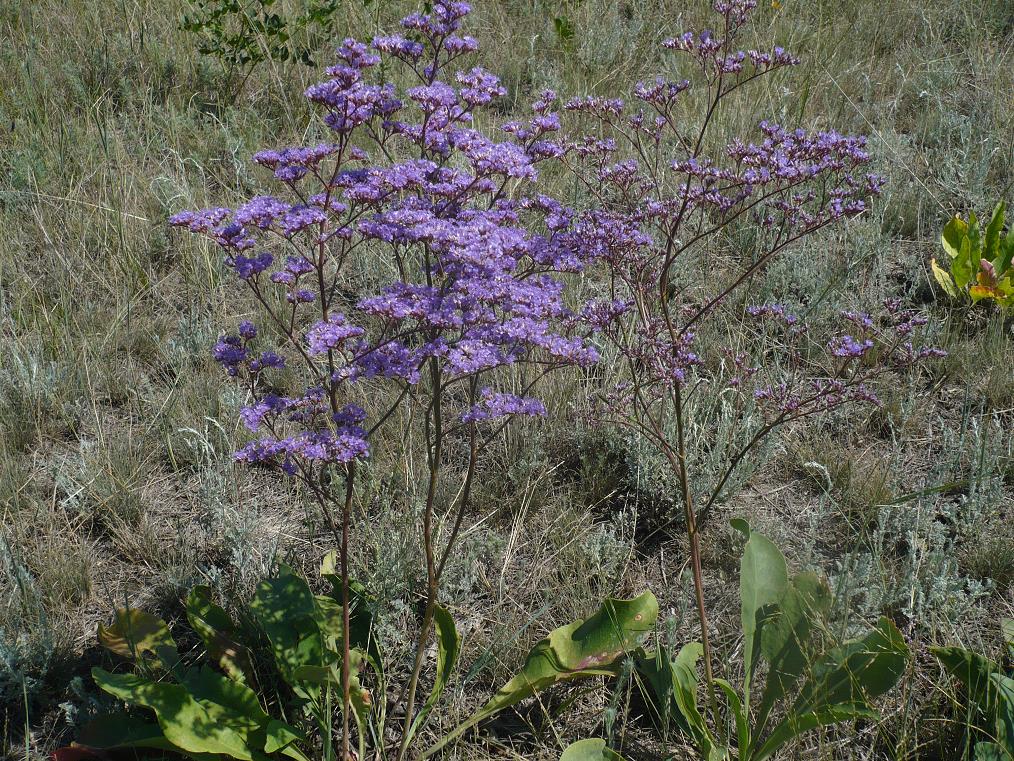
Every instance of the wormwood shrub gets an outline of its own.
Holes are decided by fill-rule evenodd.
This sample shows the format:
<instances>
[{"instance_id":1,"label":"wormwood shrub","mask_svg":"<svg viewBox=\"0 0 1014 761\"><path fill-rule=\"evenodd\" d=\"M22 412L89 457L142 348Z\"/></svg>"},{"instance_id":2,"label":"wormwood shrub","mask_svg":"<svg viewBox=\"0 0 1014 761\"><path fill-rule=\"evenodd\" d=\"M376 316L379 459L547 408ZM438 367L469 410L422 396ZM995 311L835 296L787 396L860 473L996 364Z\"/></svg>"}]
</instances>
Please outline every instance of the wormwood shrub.
<instances>
[{"instance_id":1,"label":"wormwood shrub","mask_svg":"<svg viewBox=\"0 0 1014 761\"><path fill-rule=\"evenodd\" d=\"M713 670L701 577L699 522L735 483L743 465L773 431L786 424L835 409L877 402L872 381L941 352L913 344L913 335L926 320L891 299L874 314L848 310L832 330L810 323L778 303L751 304L739 294L764 266L805 236L863 213L884 182L863 169L868 160L864 138L760 123L756 136L723 141L711 131L723 101L751 81L797 63L784 49L739 51L734 45L754 1L716 2L720 30L683 34L663 44L682 58L695 81L664 75L635 87L636 110L617 99L580 97L562 104L574 125L565 133L556 93L543 91L532 105L531 118L480 131L477 115L506 93L496 75L460 63L478 44L459 32L468 4L439 0L428 10L402 19L403 33L343 42L325 80L305 90L323 116L307 132L328 131L327 142L258 152L253 161L273 172L280 194L258 196L237 207L180 212L170 223L213 240L257 305L256 315L217 340L212 354L248 396L239 416L252 437L234 454L237 461L294 479L314 498L336 542L331 596L315 596L291 572L265 582L278 606L278 618L261 618L279 669L331 757L351 758L355 724L359 757L407 758L454 671L461 640L442 596L444 575L471 504L476 473L497 467L491 447L514 419L547 414L535 390L546 375L572 367L587 370L602 420L633 431L652 445L671 471L689 540L709 709L695 719L699 749L712 757L729 757L718 690L729 696L727 714L736 718L741 755L751 745L751 703L728 692ZM408 499L418 510L425 580L414 658L398 691L386 679L394 674L355 619L362 594L350 577L349 552L353 515L371 448L400 437L377 435L384 428L415 428L426 444L423 479ZM96 674L101 685L125 701L155 710L164 739L185 752L249 756L293 750L302 738L294 725L278 726L226 666L225 672L174 673L173 701L183 700L217 744L197 743L176 714L146 697L166 691L132 677ZM655 599L648 592L632 601L607 601L599 613L549 634L518 674L480 710L416 757L432 756L483 719L552 683L590 675L612 675L656 619ZM585 190L574 209L539 190L543 164L552 164ZM695 335L715 318L748 325L743 343L701 347ZM583 304L566 291L573 274L601 273L601 294ZM718 258L713 243L749 223L756 228L739 256ZM233 710L247 714L222 726L245 728L245 737L220 739L215 718ZM436 641L435 676L425 701L419 693L431 637ZM611 385L589 369L608 351L621 377ZM400 731L386 732L388 697L404 711ZM697 461L721 468L709 485L687 466ZM765 584L762 570L744 569L744 585ZM383 79L395 69L413 83L405 89ZM881 629L893 653L902 651L887 623ZM743 627L757 631L763 600ZM340 712L336 746L331 746L333 710ZM878 643L859 643L857 653L872 652ZM316 642L307 650L292 630ZM163 668L174 661L155 652Z\"/></svg>"},{"instance_id":2,"label":"wormwood shrub","mask_svg":"<svg viewBox=\"0 0 1014 761\"><path fill-rule=\"evenodd\" d=\"M12 552L7 542L0 540L0 646L0 726L7 727L24 720L23 711L32 709L49 673L56 649L56 637L45 612L42 593L29 571Z\"/></svg>"}]
</instances>

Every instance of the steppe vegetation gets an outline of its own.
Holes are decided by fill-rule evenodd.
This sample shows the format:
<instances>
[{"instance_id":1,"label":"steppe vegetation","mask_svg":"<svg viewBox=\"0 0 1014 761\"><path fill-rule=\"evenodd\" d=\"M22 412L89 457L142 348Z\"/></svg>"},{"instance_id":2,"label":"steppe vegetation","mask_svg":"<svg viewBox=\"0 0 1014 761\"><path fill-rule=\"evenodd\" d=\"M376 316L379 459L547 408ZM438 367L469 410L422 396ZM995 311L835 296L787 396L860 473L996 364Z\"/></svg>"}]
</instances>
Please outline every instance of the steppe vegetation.
<instances>
[{"instance_id":1,"label":"steppe vegetation","mask_svg":"<svg viewBox=\"0 0 1014 761\"><path fill-rule=\"evenodd\" d=\"M479 42L440 77L473 90L474 128L497 140L518 139L530 153L482 154L504 186L457 187L460 206L542 193L579 212L608 211L559 243L573 220L555 203L529 203L520 222L452 213L463 250L446 260L436 287L455 292L476 251L493 260L492 229L527 259L484 271L500 323L519 315L551 326L482 338L513 355L482 366L428 313L420 317L383 286L427 273L379 222L345 252L331 290L334 314L272 324L265 310L316 309L326 288L304 293L300 263L274 294L242 287L268 268L216 226L226 218L180 214L227 206L297 237L326 223L248 206L259 195L284 195L287 166L317 167L335 153L279 157L257 152L336 139L322 121L335 92L314 89L346 37L367 41L399 31L399 18L445 3L346 0L324 3L278 0L266 10L299 22L247 23L234 40L215 35L211 1L11 0L0 7L0 694L0 753L36 759L80 739L94 717L137 704L141 681L194 692L195 663L255 691L257 752L340 759L344 736L363 758L557 759L573 741L599 737L625 759L691 758L730 742L737 757L829 759L1005 759L1003 717L1012 711L1010 625L1014 612L1014 347L1007 230L987 227L998 201L1014 199L1014 11L1008 2L761 2L738 34L737 48L789 52L712 112L698 89L648 92L657 74L688 79L703 37L681 58L662 41L722 24L710 1L477 0L462 30ZM632 190L605 150L540 155L525 128L552 140L616 137L615 97L634 109L672 97L674 145L709 121L697 146L715 155L734 138L809 141L857 169L858 187L833 176L840 195L810 198L827 217L778 208L805 232L786 246L777 225L716 200L670 243L683 257L658 273L616 242L636 225L674 219L643 211L678 185ZM786 620L806 662L802 691L840 663L853 680L833 718L779 746L742 739L744 729L781 726L800 687L770 677L788 666L759 625ZM279 396L309 397L323 362L342 404L286 421L313 431L336 424L341 446L320 457L305 438L280 449L256 444L256 423L282 420ZM447 348L412 356L420 378L391 354L371 364L361 348L336 361L354 338L340 310L374 342L395 323ZM584 641L551 669L526 657L537 642L577 620L617 658L594 663ZM402 165L414 135L406 129L381 147L353 140L378 166ZM734 697L757 668L752 723L735 721ZM281 624L300 619L315 631L318 665L291 656L313 649ZM881 684L867 684L852 655L880 653ZM682 158L680 183L731 180ZM383 180L440 197L406 167ZM814 403L779 390L783 379L817 384ZM377 75L409 89L413 76L386 58ZM616 758L593 741L567 751L570 758ZM365 52L345 46L345 63L366 71ZM454 79L478 65L501 79ZM377 191L360 176L340 190ZM287 349L288 368L259 352ZM699 722L686 705L696 680ZM445 230L413 232L429 245ZM409 55L388 40L388 58Z\"/></svg>"}]
</instances>

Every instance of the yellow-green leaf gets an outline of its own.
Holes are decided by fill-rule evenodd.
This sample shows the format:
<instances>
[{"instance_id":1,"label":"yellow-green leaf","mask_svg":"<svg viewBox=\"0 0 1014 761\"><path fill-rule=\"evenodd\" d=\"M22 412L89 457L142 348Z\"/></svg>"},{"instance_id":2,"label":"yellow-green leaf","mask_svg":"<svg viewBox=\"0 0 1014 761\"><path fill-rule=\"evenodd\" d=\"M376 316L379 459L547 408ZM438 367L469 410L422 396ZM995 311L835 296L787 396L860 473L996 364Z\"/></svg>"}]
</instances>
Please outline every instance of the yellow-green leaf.
<instances>
[{"instance_id":1,"label":"yellow-green leaf","mask_svg":"<svg viewBox=\"0 0 1014 761\"><path fill-rule=\"evenodd\" d=\"M520 672L506 684L477 712L421 755L420 759L428 758L475 724L553 684L596 675L613 676L618 672L618 663L623 654L636 648L647 633L653 630L658 615L658 601L649 590L638 597L628 600L606 599L599 610L587 619L579 620L554 630L531 650Z\"/></svg>"},{"instance_id":2,"label":"yellow-green leaf","mask_svg":"<svg viewBox=\"0 0 1014 761\"><path fill-rule=\"evenodd\" d=\"M176 645L164 621L153 615L142 610L121 608L116 610L114 623L110 626L98 625L98 641L110 651L125 658L137 660L147 654L154 656L152 663L158 667L171 667L178 659L176 653Z\"/></svg>"},{"instance_id":3,"label":"yellow-green leaf","mask_svg":"<svg viewBox=\"0 0 1014 761\"><path fill-rule=\"evenodd\" d=\"M959 217L954 216L947 224L944 228L941 237L941 243L944 249L952 259L959 257L961 246L961 241L968 235L968 226L966 222Z\"/></svg>"},{"instance_id":4,"label":"yellow-green leaf","mask_svg":"<svg viewBox=\"0 0 1014 761\"><path fill-rule=\"evenodd\" d=\"M209 658L218 664L228 676L236 680L254 684L253 670L248 650L231 636L235 630L235 625L224 609L212 602L210 587L198 585L189 592L186 606L187 616L191 625L204 642Z\"/></svg>"},{"instance_id":5,"label":"yellow-green leaf","mask_svg":"<svg viewBox=\"0 0 1014 761\"><path fill-rule=\"evenodd\" d=\"M959 298L959 293L950 274L945 271L937 262L934 257L931 261L931 266L934 277L943 290L952 298Z\"/></svg>"},{"instance_id":6,"label":"yellow-green leaf","mask_svg":"<svg viewBox=\"0 0 1014 761\"><path fill-rule=\"evenodd\" d=\"M598 738L591 738L575 742L566 748L561 756L560 761L625 761L618 753L607 747L605 740Z\"/></svg>"},{"instance_id":7,"label":"yellow-green leaf","mask_svg":"<svg viewBox=\"0 0 1014 761\"><path fill-rule=\"evenodd\" d=\"M450 612L443 606L437 605L434 611L434 625L438 648L436 676L434 684L426 701L412 722L409 731L410 738L415 735L424 724L429 714L436 705L448 683L460 653L461 640Z\"/></svg>"}]
</instances>

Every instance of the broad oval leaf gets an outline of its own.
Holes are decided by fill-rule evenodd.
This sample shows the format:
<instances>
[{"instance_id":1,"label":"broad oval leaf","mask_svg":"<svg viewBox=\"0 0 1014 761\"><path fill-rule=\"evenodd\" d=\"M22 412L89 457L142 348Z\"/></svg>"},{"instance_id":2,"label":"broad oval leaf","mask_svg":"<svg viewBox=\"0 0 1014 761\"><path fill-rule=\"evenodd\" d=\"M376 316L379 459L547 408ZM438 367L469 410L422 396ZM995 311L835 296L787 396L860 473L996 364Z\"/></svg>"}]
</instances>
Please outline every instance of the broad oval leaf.
<instances>
[{"instance_id":1,"label":"broad oval leaf","mask_svg":"<svg viewBox=\"0 0 1014 761\"><path fill-rule=\"evenodd\" d=\"M154 682L131 675L114 675L96 667L92 672L94 680L102 689L129 704L146 707L154 711L166 739L176 747L188 753L213 754L224 755L244 761L262 758L263 737L254 738L260 727L258 722L220 704L195 700L183 685Z\"/></svg>"},{"instance_id":2,"label":"broad oval leaf","mask_svg":"<svg viewBox=\"0 0 1014 761\"><path fill-rule=\"evenodd\" d=\"M449 681L460 654L461 646L461 638L450 613L444 606L436 605L433 620L438 649L436 674L433 687L426 701L412 722L409 731L409 738L413 737L424 724L429 714L438 702Z\"/></svg>"},{"instance_id":3,"label":"broad oval leaf","mask_svg":"<svg viewBox=\"0 0 1014 761\"><path fill-rule=\"evenodd\" d=\"M576 742L567 747L561 756L559 761L625 761L618 753L607 747L605 740L598 738L590 738Z\"/></svg>"},{"instance_id":4,"label":"broad oval leaf","mask_svg":"<svg viewBox=\"0 0 1014 761\"><path fill-rule=\"evenodd\" d=\"M125 658L136 660L147 654L164 657L169 652L176 653L176 645L165 622L156 616L139 609L127 609L121 608L116 610L114 623L110 626L98 625L98 641L110 651Z\"/></svg>"},{"instance_id":5,"label":"broad oval leaf","mask_svg":"<svg viewBox=\"0 0 1014 761\"><path fill-rule=\"evenodd\" d=\"M617 663L624 653L634 649L655 624L658 612L658 601L649 590L630 600L606 599L598 611L587 619L575 621L553 631L530 651L522 669L479 710L419 756L421 760L431 756L479 722L553 684L596 675L612 676L618 672Z\"/></svg>"},{"instance_id":6,"label":"broad oval leaf","mask_svg":"<svg viewBox=\"0 0 1014 761\"><path fill-rule=\"evenodd\" d=\"M869 707L869 701L891 689L904 672L909 656L909 651L901 634L889 619L882 617L877 626L861 638L849 641L818 658L807 681L803 685L791 710L751 756L752 761L762 761L791 739L818 726L859 718L875 719L878 715Z\"/></svg>"},{"instance_id":7,"label":"broad oval leaf","mask_svg":"<svg viewBox=\"0 0 1014 761\"><path fill-rule=\"evenodd\" d=\"M251 607L252 612L267 636L280 672L290 685L301 680L296 675L297 669L307 666L318 667L327 665L329 661L325 656L325 646L318 623L319 616L317 603L307 583L287 566L281 565L277 576L263 581L258 585Z\"/></svg>"},{"instance_id":8,"label":"broad oval leaf","mask_svg":"<svg viewBox=\"0 0 1014 761\"><path fill-rule=\"evenodd\" d=\"M593 675L613 675L613 666L623 654L637 646L646 634L654 628L658 610L657 600L649 590L638 597L630 600L607 599L596 613L587 619L576 621L555 630L531 650L521 671L497 692L493 697L477 714L483 718L514 704L555 683Z\"/></svg>"},{"instance_id":9,"label":"broad oval leaf","mask_svg":"<svg viewBox=\"0 0 1014 761\"><path fill-rule=\"evenodd\" d=\"M845 643L821 656L815 665L811 676L801 690L793 710L797 712L802 709L810 710L823 705L864 703L892 689L906 668L909 652L901 633L889 619L881 617L877 626L862 637Z\"/></svg>"},{"instance_id":10,"label":"broad oval leaf","mask_svg":"<svg viewBox=\"0 0 1014 761\"><path fill-rule=\"evenodd\" d=\"M959 217L955 216L946 224L942 232L941 239L941 244L947 254L953 259L957 258L960 254L961 250L961 243L968 233L968 226L966 222Z\"/></svg>"},{"instance_id":11,"label":"broad oval leaf","mask_svg":"<svg viewBox=\"0 0 1014 761\"><path fill-rule=\"evenodd\" d=\"M187 598L186 609L188 619L191 625L203 641L209 658L220 666L229 677L236 680L254 684L254 674L249 653L246 648L234 640L235 625L224 609L212 602L212 592L210 587L199 585L192 588Z\"/></svg>"},{"instance_id":12,"label":"broad oval leaf","mask_svg":"<svg viewBox=\"0 0 1014 761\"><path fill-rule=\"evenodd\" d=\"M741 621L744 639L744 666L743 703L745 714L750 715L750 687L761 651L761 635L766 622L776 615L777 606L788 590L788 573L783 555L774 543L766 537L751 530L744 520L733 522L734 527L747 536L740 571Z\"/></svg>"}]
</instances>

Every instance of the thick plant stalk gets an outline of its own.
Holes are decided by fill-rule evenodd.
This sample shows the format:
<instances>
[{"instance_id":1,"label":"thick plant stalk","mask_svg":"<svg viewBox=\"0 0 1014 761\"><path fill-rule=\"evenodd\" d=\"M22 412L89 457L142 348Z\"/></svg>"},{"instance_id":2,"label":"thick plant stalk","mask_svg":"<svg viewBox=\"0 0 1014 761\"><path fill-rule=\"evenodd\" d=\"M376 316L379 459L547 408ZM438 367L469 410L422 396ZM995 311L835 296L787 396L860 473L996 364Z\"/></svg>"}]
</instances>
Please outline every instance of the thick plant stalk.
<instances>
[{"instance_id":1,"label":"thick plant stalk","mask_svg":"<svg viewBox=\"0 0 1014 761\"><path fill-rule=\"evenodd\" d=\"M714 676L707 615L704 598L703 587L700 543L692 497L689 485L686 463L686 443L683 415L682 384L676 383L674 392L678 445L677 456L681 489L685 511L696 605L701 629L701 638L705 671L713 717L716 724L720 723L717 697L715 691Z\"/></svg>"},{"instance_id":2,"label":"thick plant stalk","mask_svg":"<svg viewBox=\"0 0 1014 761\"><path fill-rule=\"evenodd\" d=\"M443 438L441 401L442 391L442 381L439 360L435 358L431 360L431 374L433 386L433 400L431 413L433 442L429 457L430 475L424 512L422 534L427 573L426 604L418 638L413 669L407 689L406 708L402 738L397 757L398 761L404 761L411 741L411 731L417 690L430 629L432 625L438 590L437 567L433 542L432 528L436 495L440 472Z\"/></svg>"},{"instance_id":3,"label":"thick plant stalk","mask_svg":"<svg viewBox=\"0 0 1014 761\"><path fill-rule=\"evenodd\" d=\"M351 644L348 546L350 531L350 518L354 488L355 462L348 464L345 500L342 512L342 533L340 547L340 566L342 589L342 613L343 617L342 634L342 671L341 675L343 700L342 717L342 761L347 761L350 756L350 728L351 690L350 686L351 676Z\"/></svg>"}]
</instances>

